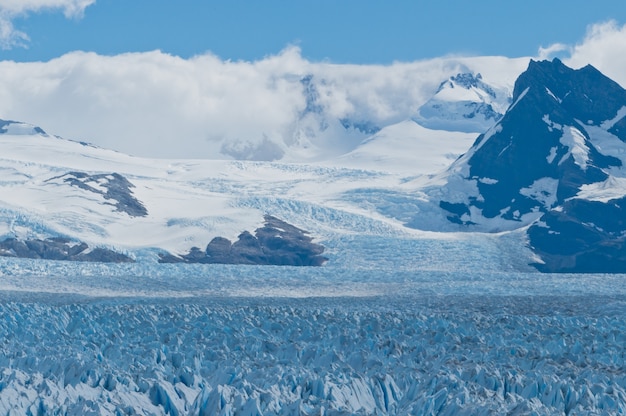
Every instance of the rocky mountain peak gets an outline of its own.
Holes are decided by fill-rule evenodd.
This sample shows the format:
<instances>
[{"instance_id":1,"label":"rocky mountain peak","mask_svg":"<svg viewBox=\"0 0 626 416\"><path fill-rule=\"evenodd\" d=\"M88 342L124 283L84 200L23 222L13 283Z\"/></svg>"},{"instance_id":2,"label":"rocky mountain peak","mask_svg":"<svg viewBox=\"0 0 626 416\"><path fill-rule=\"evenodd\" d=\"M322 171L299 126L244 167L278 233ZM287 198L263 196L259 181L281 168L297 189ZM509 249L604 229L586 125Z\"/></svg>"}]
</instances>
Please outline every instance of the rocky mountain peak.
<instances>
[{"instance_id":1,"label":"rocky mountain peak","mask_svg":"<svg viewBox=\"0 0 626 416\"><path fill-rule=\"evenodd\" d=\"M568 112L571 117L589 125L597 125L601 122L613 118L626 101L626 91L618 84L604 75L591 64L579 69L569 68L556 58L551 61L530 61L528 68L518 79L515 84L513 98L513 103L523 94L538 100L544 100L547 95L558 103L563 110Z\"/></svg>"},{"instance_id":2,"label":"rocky mountain peak","mask_svg":"<svg viewBox=\"0 0 626 416\"><path fill-rule=\"evenodd\" d=\"M510 220L520 220L525 213L544 212L553 205L575 195L581 185L605 180L607 176L605 169L614 166L621 166L621 161L609 155L601 153L591 139L585 118L595 118L594 124L599 124L615 117L619 109L626 104L626 91L591 67L579 70L570 69L556 59L552 61L531 62L527 71L521 75L516 84L513 102L504 117L488 132L480 136L473 147L459 163L467 165L462 171L468 173L468 179L476 181L480 196L472 204L479 208L483 217L492 218L498 216ZM607 88L612 98L612 104L595 104L606 103ZM596 83L604 84L605 88L597 88ZM574 102L571 97L578 97Z\"/></svg>"},{"instance_id":3,"label":"rocky mountain peak","mask_svg":"<svg viewBox=\"0 0 626 416\"><path fill-rule=\"evenodd\" d=\"M626 217L626 212L621 207L626 191L613 190L614 199L590 200L584 196L583 190L605 189L612 182L613 175L624 176L626 117L626 90L590 65L577 69L570 68L557 59L550 61L530 61L528 69L516 80L512 103L503 117L493 128L478 137L472 148L450 168L447 186L439 203L448 220L469 230L496 231L530 226L528 233L531 245L543 262L540 268L546 271L594 271L596 259L601 259L606 268L597 270L626 270L626 255L615 256L626 246L623 236L626 230L623 221L606 222L605 215ZM607 259L617 259L607 266Z\"/></svg>"}]
</instances>

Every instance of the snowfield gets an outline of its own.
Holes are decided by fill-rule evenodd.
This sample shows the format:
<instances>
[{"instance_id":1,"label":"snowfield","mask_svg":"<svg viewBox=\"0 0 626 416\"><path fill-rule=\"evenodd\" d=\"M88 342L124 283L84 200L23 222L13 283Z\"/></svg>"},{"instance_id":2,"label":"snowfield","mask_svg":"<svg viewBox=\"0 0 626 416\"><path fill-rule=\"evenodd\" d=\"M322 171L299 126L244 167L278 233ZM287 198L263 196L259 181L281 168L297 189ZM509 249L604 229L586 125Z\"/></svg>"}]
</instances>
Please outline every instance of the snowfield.
<instances>
[{"instance_id":1,"label":"snowfield","mask_svg":"<svg viewBox=\"0 0 626 416\"><path fill-rule=\"evenodd\" d=\"M443 134L421 128L412 121L394 127L389 134L382 131L365 144L357 159L355 154L317 164L208 160L163 160L139 158L46 135L0 135L0 147L4 148L0 160L0 188L4 195L0 204L0 237L41 238L70 236L95 246L111 247L119 251L135 252L156 247L175 253L184 253L194 246L204 247L215 235L233 239L244 230L252 231L263 223L264 214L269 213L305 229L315 230L321 239L330 234L365 233L372 235L411 234L399 220L372 211L372 207L353 203L352 193L365 189L374 197L396 190L404 197L415 190L406 183L409 172L413 175L440 170L471 145L472 135L461 134L445 141L447 147L434 145ZM147 216L134 217L120 211L102 195L102 185L93 180L85 182L92 187L91 191L70 185L69 180L75 172L106 177L114 173L122 175L131 183L130 194L146 208ZM408 148L399 147L387 153L385 161L376 160L380 147L389 145L390 134L404 134L415 139ZM432 145L422 148L419 159L412 157L421 143L427 142L423 135L431 137Z\"/></svg>"}]
</instances>

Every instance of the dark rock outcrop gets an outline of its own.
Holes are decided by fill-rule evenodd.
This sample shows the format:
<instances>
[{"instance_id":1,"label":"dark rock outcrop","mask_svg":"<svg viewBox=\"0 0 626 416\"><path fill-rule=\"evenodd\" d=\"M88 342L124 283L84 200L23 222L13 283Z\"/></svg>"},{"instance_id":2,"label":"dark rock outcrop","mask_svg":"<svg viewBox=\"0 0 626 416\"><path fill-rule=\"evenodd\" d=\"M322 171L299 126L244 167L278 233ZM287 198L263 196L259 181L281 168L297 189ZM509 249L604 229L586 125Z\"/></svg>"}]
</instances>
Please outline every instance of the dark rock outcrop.
<instances>
[{"instance_id":1,"label":"dark rock outcrop","mask_svg":"<svg viewBox=\"0 0 626 416\"><path fill-rule=\"evenodd\" d=\"M239 235L238 240L233 243L228 239L221 237L216 237L209 243L204 251L196 247L192 248L188 254L177 256L168 253L162 254L159 261L163 263L183 262L188 263L227 264L310 266L320 266L328 259L320 255L324 252L324 247L313 242L306 232L275 217L266 214L264 226L256 230L254 235L249 232L245 231Z\"/></svg>"},{"instance_id":2,"label":"dark rock outcrop","mask_svg":"<svg viewBox=\"0 0 626 416\"><path fill-rule=\"evenodd\" d=\"M214 263L222 263L220 262L228 263L228 262L232 248L232 243L228 239L221 237L216 237L207 245L206 252L206 257L212 259Z\"/></svg>"},{"instance_id":3,"label":"dark rock outcrop","mask_svg":"<svg viewBox=\"0 0 626 416\"><path fill-rule=\"evenodd\" d=\"M15 238L8 238L0 242L0 256L35 259L94 262L119 263L135 262L129 256L104 248L95 248L89 251L89 246L83 242L73 242L68 239L60 238L20 240Z\"/></svg>"},{"instance_id":4,"label":"dark rock outcrop","mask_svg":"<svg viewBox=\"0 0 626 416\"><path fill-rule=\"evenodd\" d=\"M82 172L72 171L60 176L48 179L47 182L52 182L61 178L65 183L87 191L102 195L109 204L115 206L116 210L127 214L132 217L138 217L147 216L148 212L144 205L138 200L134 196L132 192L133 184L123 176L117 173L101 174L92 175Z\"/></svg>"}]
</instances>

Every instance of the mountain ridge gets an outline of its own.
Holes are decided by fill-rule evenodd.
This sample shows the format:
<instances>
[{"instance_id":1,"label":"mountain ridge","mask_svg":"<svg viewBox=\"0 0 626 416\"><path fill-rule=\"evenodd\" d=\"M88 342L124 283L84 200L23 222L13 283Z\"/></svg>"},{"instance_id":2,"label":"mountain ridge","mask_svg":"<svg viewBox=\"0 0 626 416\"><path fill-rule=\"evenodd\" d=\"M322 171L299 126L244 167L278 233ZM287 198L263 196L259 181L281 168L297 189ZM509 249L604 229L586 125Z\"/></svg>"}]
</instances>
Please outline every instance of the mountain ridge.
<instances>
[{"instance_id":1,"label":"mountain ridge","mask_svg":"<svg viewBox=\"0 0 626 416\"><path fill-rule=\"evenodd\" d=\"M499 227L518 228L529 226L530 245L543 260L536 267L546 271L585 271L626 270L626 264L613 254L604 256L615 259L610 267L605 260L594 267L592 260L583 260L590 256L602 257L601 252L623 246L619 234L625 230L611 227L610 232L595 230L586 224L601 222L601 218L589 214L589 209L579 208L588 203L578 195L582 188L604 183L613 175L624 176L621 154L626 150L622 139L614 134L614 126L622 122L626 105L626 90L589 65L577 70L569 68L557 59L550 61L532 61L516 82L511 106L494 127L478 137L471 149L450 168L447 187L454 186L453 182L465 182L468 193L456 193L456 199L440 199L439 206L447 213L447 220L465 227L497 231ZM606 213L612 203L614 214L625 215L618 208L618 202L588 202ZM602 147L608 136L615 137L613 150ZM588 244L569 244L566 239L581 239ZM570 247L564 252L555 247ZM574 228L580 233L577 237Z\"/></svg>"},{"instance_id":2,"label":"mountain ridge","mask_svg":"<svg viewBox=\"0 0 626 416\"><path fill-rule=\"evenodd\" d=\"M458 238L466 232L494 235L513 233L529 250L527 261L541 271L621 271L626 269L622 254L626 229L620 220L608 221L600 215L624 217L626 143L620 136L626 121L626 91L591 66L575 70L558 61L530 61L528 68L517 80L506 111L475 139L468 133L429 130L412 119L379 129L362 121L336 120L336 126L374 133L355 148L348 148L321 161L302 163L212 160L155 160L138 158L48 135L41 129L19 122L4 122L0 142L5 152L0 167L5 174L0 184L6 197L0 203L0 240L30 242L34 246L57 238L126 253L153 250L152 260L210 263L242 260L239 249L263 263L267 257L260 235L254 236L249 230L266 230L268 217L274 225L271 234L296 251L307 246L316 266L326 261L317 257L323 244L332 254L332 243L338 235L391 236L406 238ZM468 93L493 98L499 95L475 73L461 73L440 84L439 94L447 88L460 90L459 99L465 100ZM312 123L324 122L324 112L312 77L301 80L311 99L301 117ZM311 237L293 233L283 234L286 229L307 231ZM280 264L310 263L284 257ZM289 241L303 243L296 249Z\"/></svg>"}]
</instances>

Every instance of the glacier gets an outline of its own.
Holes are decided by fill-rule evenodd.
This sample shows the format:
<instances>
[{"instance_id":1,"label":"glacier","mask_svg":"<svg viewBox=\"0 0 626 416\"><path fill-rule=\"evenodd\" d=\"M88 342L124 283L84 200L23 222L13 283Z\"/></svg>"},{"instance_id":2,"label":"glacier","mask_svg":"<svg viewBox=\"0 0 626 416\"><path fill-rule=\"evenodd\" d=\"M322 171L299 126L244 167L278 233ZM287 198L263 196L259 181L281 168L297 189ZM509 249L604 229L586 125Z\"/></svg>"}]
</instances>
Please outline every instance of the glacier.
<instances>
[{"instance_id":1,"label":"glacier","mask_svg":"<svg viewBox=\"0 0 626 416\"><path fill-rule=\"evenodd\" d=\"M281 162L238 160L169 160L141 158L55 137L24 123L7 122L0 137L0 190L0 236L27 239L59 238L112 249L133 258L134 263L91 263L0 257L0 414L17 415L135 415L482 415L626 414L625 336L626 292L623 274L539 273L534 266L543 262L529 244L528 226L546 227L536 212L510 211L511 218L499 218L475 230L451 221L446 211L466 223L481 213L474 207L462 207L469 195L481 199L480 188L499 185L503 178L486 172L469 177L469 166L463 164L505 130L497 123L474 145L473 133L435 131L406 118L383 126L362 124L359 118L341 118L342 126L361 140L322 160L305 136ZM234 240L239 232L256 229L267 214L309 231L329 259L321 268L212 264L158 264L163 250L179 254L207 244L216 235ZM606 179L582 185L574 196L599 202L626 193L623 170L608 165ZM609 130L626 111L622 108L584 128L602 151L623 156L624 144ZM555 179L543 175L523 185L518 192L555 211ZM558 141L582 167L590 160L579 135L569 135ZM302 126L323 126L326 119L312 98L324 96L309 88L312 100ZM559 150L547 145L539 160L558 163ZM542 112L538 123L552 132L557 118ZM525 89L508 109L523 107L533 91ZM505 84L500 95L502 105L509 102ZM546 94L551 101L560 92L552 87ZM456 85L454 93L478 92Z\"/></svg>"},{"instance_id":2,"label":"glacier","mask_svg":"<svg viewBox=\"0 0 626 416\"><path fill-rule=\"evenodd\" d=\"M517 414L613 414L626 411L626 383L623 356L626 291L622 275L541 274L529 265L534 259L521 229L504 233L432 232L407 228L403 224L416 220L406 212L428 215L428 204L419 192L424 176L408 177L409 165L390 162L388 171L333 166L233 161L150 161L52 138L4 136L5 174L1 185L6 191L0 216L8 232L37 236L70 233L126 249L137 262L116 264L0 258L0 414L292 415ZM326 247L327 265L317 268L156 263L158 251L147 243L156 241L173 250L208 238L211 233L257 224L257 216L268 208L288 221L316 231L316 240ZM132 192L148 206L149 217L130 217L103 203L102 194L45 179L66 173L68 166L76 170L125 173L136 186ZM420 155L427 164L447 159L433 150ZM49 165L50 152L57 152L56 166ZM201 203L188 205L189 195Z\"/></svg>"},{"instance_id":3,"label":"glacier","mask_svg":"<svg viewBox=\"0 0 626 416\"><path fill-rule=\"evenodd\" d=\"M624 313L623 296L569 298L558 296L521 297L472 295L394 298L323 298L291 299L221 298L190 303L176 299L155 301L71 298L44 299L33 297L1 304L3 316L11 316L0 325L4 341L0 379L0 408L6 414L286 414L559 414L620 413L624 411L626 378L623 374L623 318L603 315L608 311Z\"/></svg>"},{"instance_id":4,"label":"glacier","mask_svg":"<svg viewBox=\"0 0 626 416\"><path fill-rule=\"evenodd\" d=\"M340 235L325 242L331 247L328 264L319 268L226 265L156 264L148 251L139 263L111 264L0 258L0 414L292 415L517 414L614 414L626 412L626 382L623 346L626 341L626 288L623 275L571 274L545 274L534 271L524 261L512 262L525 249L519 238L493 238L478 234L470 237L418 239L404 237Z\"/></svg>"}]
</instances>

